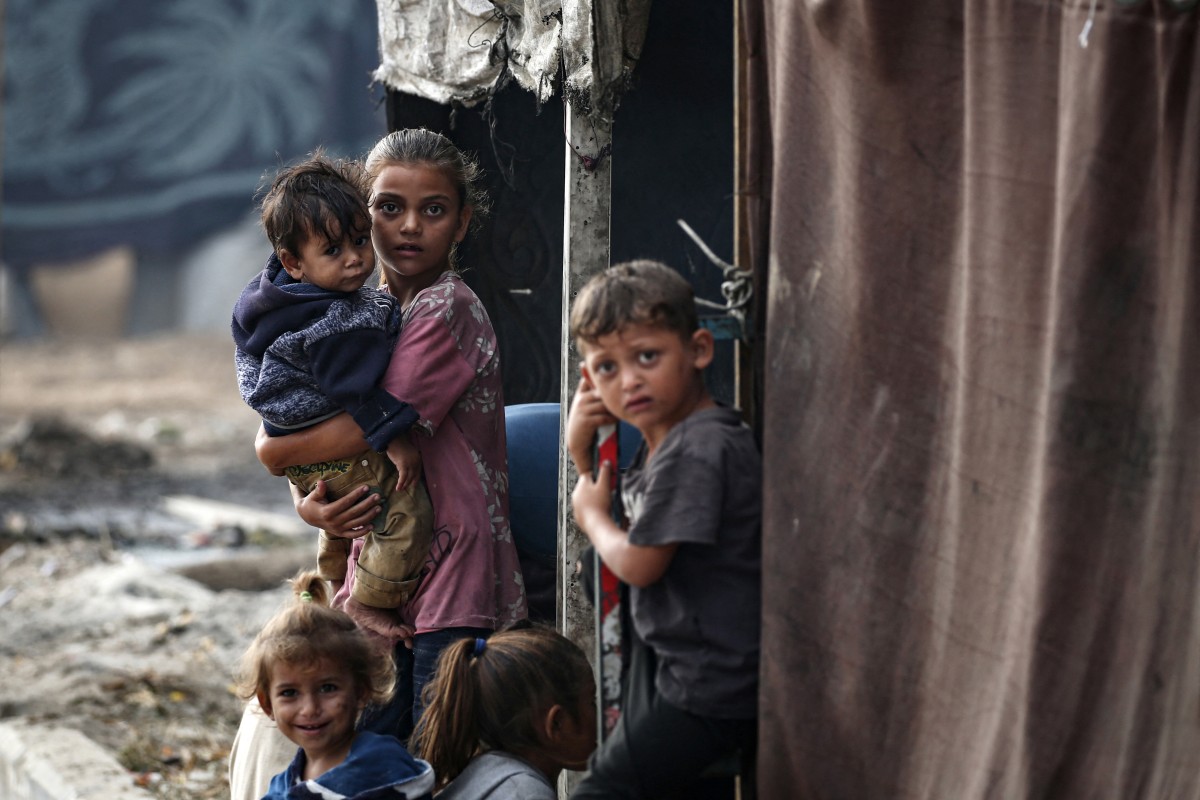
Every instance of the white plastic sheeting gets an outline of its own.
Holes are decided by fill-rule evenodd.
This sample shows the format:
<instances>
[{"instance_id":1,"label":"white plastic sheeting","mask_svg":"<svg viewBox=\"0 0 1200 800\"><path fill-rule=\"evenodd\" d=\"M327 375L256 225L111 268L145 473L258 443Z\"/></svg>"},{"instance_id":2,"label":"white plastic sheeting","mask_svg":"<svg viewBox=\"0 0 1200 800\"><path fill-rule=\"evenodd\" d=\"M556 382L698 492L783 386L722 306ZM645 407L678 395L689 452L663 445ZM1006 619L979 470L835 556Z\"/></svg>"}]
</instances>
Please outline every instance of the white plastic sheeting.
<instances>
[{"instance_id":1,"label":"white plastic sheeting","mask_svg":"<svg viewBox=\"0 0 1200 800\"><path fill-rule=\"evenodd\" d=\"M457 102L469 106L483 99L507 69L520 86L536 94L540 102L547 100L559 89L560 75L565 75L568 94L590 113L610 114L641 53L649 10L649 0L629 0L623 3L594 3L590 0L436 0L377 0L380 62L374 78L391 89L443 103Z\"/></svg>"},{"instance_id":2,"label":"white plastic sheeting","mask_svg":"<svg viewBox=\"0 0 1200 800\"><path fill-rule=\"evenodd\" d=\"M491 46L501 29L501 20L495 16L492 4L485 0L377 0L380 59L374 78L389 88L441 103L456 101L469 105L482 98L501 73L501 63L492 63Z\"/></svg>"}]
</instances>

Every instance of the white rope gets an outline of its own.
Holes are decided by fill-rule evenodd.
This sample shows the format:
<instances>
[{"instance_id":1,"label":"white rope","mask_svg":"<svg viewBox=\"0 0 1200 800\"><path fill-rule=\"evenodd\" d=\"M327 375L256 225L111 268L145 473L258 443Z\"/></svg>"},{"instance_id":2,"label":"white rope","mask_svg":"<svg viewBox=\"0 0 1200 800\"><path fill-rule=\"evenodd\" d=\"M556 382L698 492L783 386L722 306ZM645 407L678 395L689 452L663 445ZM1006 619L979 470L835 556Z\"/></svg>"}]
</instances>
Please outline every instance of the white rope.
<instances>
[{"instance_id":1,"label":"white rope","mask_svg":"<svg viewBox=\"0 0 1200 800\"><path fill-rule=\"evenodd\" d=\"M723 261L710 249L684 220L678 218L677 223L702 252L710 262L721 269L725 279L721 285L721 291L726 301L723 305L699 298L695 298L698 305L722 311L739 321L744 336L746 309L752 297L753 289L750 272Z\"/></svg>"},{"instance_id":2,"label":"white rope","mask_svg":"<svg viewBox=\"0 0 1200 800\"><path fill-rule=\"evenodd\" d=\"M1097 0L1091 0L1089 12L1086 22L1078 38L1081 48L1087 49L1089 36L1094 23Z\"/></svg>"}]
</instances>

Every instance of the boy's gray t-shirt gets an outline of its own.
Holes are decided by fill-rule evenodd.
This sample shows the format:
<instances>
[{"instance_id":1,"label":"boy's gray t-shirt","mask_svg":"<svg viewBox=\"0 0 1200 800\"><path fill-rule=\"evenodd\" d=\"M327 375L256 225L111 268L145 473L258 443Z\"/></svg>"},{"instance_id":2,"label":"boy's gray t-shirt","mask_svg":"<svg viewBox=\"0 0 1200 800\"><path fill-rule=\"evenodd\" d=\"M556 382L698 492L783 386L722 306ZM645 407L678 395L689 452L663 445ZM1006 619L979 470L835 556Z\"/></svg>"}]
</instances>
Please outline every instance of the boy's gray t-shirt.
<instances>
[{"instance_id":1,"label":"boy's gray t-shirt","mask_svg":"<svg viewBox=\"0 0 1200 800\"><path fill-rule=\"evenodd\" d=\"M761 458L752 433L736 411L723 406L694 413L669 431L648 465L644 465L644 446L623 480L622 499L629 522L629 542L643 546L679 545L666 573L649 587L630 587L631 614L638 637L654 649L657 659L656 685L661 695L671 704L697 715L728 719L748 719L757 716L761 593Z\"/></svg>"}]
</instances>

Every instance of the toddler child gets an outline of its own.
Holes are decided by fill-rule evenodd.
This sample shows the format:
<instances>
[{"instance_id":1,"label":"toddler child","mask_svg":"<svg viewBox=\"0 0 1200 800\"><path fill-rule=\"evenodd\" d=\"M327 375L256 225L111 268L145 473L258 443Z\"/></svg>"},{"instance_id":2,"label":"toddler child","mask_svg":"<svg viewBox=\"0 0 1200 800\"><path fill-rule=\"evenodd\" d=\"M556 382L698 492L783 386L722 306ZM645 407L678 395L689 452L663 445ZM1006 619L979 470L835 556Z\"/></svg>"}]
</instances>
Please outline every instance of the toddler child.
<instances>
[{"instance_id":1,"label":"toddler child","mask_svg":"<svg viewBox=\"0 0 1200 800\"><path fill-rule=\"evenodd\" d=\"M400 327L401 313L392 295L364 285L375 269L363 172L355 162L330 160L320 153L279 172L262 202L262 223L274 249L264 269L247 284L234 309L232 322L239 387L245 401L262 416L264 429L271 435L290 434L347 411L359 425L371 447L356 456L288 467L285 472L296 486L308 493L322 480L331 499L366 483L383 498L355 567L352 598L370 607L393 609L405 603L416 590L432 539L432 508L420 475L420 455L408 436L418 413L377 385L387 368ZM318 572L326 581L344 580L352 540L319 533Z\"/></svg>"},{"instance_id":2,"label":"toddler child","mask_svg":"<svg viewBox=\"0 0 1200 800\"><path fill-rule=\"evenodd\" d=\"M691 287L675 270L657 262L641 260L615 266L587 282L572 307L570 326L585 361L567 422L567 447L580 476L572 496L575 518L604 563L628 586L633 632L617 725L596 752L572 798L626 798L696 796L684 786L712 764L737 751L745 758L753 753L756 735L761 579L761 463L752 432L735 410L717 404L706 390L703 372L713 359L713 335L699 326ZM611 517L609 482L614 465L603 462L594 478L591 447L597 427L620 419L640 431L644 440L625 474L620 495L628 525L621 527Z\"/></svg>"},{"instance_id":3,"label":"toddler child","mask_svg":"<svg viewBox=\"0 0 1200 800\"><path fill-rule=\"evenodd\" d=\"M372 798L429 798L436 780L430 764L413 757L395 737L356 730L357 717L367 702L385 702L392 689L395 666L387 653L379 650L345 613L328 607L328 587L314 572L305 572L292 580L295 602L274 616L262 629L244 655L240 677L240 693L244 698L257 697L258 703L286 737L300 747L288 769L272 778L264 800L299 800L337 797L346 800L368 800Z\"/></svg>"},{"instance_id":4,"label":"toddler child","mask_svg":"<svg viewBox=\"0 0 1200 800\"><path fill-rule=\"evenodd\" d=\"M582 769L596 744L597 730L594 680L590 664L579 647L551 629L524 624L482 638L459 640L442 651L435 676L426 688L426 707L411 740L412 748L434 766L442 790L437 800L557 800L555 784L562 769Z\"/></svg>"}]
</instances>

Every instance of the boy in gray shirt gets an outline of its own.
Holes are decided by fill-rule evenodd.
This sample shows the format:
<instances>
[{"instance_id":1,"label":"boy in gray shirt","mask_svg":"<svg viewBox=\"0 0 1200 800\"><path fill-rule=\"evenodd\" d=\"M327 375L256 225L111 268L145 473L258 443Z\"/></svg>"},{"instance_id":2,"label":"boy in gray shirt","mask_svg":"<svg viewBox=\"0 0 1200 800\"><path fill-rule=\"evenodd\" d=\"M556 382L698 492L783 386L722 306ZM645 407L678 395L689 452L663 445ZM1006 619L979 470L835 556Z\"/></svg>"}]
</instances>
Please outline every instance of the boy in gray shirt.
<instances>
[{"instance_id":1,"label":"boy in gray shirt","mask_svg":"<svg viewBox=\"0 0 1200 800\"><path fill-rule=\"evenodd\" d=\"M590 281L579 294L571 313L571 330L585 359L567 424L567 447L581 477L572 495L575 518L606 565L628 588L633 630L618 724L590 761L588 773L571 796L577 798L673 797L708 767L736 750L746 758L755 751L761 591L761 463L754 437L737 412L714 401L705 387L703 371L713 359L713 335L699 326L691 287L676 271L655 261L637 261L613 267ZM608 483L614 466L604 462L593 480L591 444L598 427L620 419L639 429L644 441L624 479L622 498L627 525L622 528L611 517Z\"/></svg>"}]
</instances>

